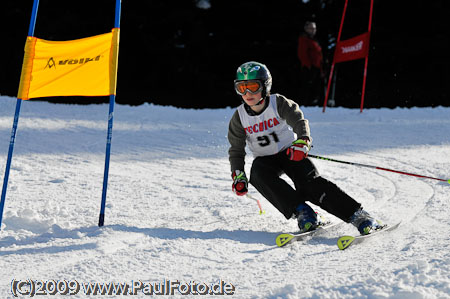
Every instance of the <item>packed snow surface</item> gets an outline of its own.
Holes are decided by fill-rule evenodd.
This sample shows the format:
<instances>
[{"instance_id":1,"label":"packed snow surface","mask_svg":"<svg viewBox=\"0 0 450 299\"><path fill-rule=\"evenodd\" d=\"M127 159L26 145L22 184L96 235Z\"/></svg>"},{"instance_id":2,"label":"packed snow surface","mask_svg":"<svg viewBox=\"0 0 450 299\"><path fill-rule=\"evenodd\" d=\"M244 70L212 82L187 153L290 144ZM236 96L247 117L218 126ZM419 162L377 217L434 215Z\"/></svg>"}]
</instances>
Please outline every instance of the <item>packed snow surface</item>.
<instances>
[{"instance_id":1,"label":"packed snow surface","mask_svg":"<svg viewBox=\"0 0 450 299\"><path fill-rule=\"evenodd\" d=\"M361 203L370 212L385 223L403 222L398 229L340 252L335 244L340 235L357 235L357 230L349 224L343 223L321 234L282 248L277 248L274 241L278 233L296 231L295 219L287 220L251 186L249 193L260 200L265 213L261 215L255 200L232 194L228 155L227 128L235 108L194 110L145 104L137 107L115 105L110 169L106 206L105 226L97 227L102 191L107 129L108 105L68 105L26 101L22 104L0 235L0 298L14 298L13 292L19 282L23 282L20 297L27 297L30 281L50 287L49 282L63 281L81 284L80 290L73 296L63 296L60 288L55 297L86 298L85 283L140 283L153 287L167 282L184 287L196 285L199 293L212 285L219 286L231 294L218 297L252 298L450 298L450 184L443 182L321 160L314 160L322 176L334 182ZM302 107L311 127L313 142L312 154L445 179L450 179L450 108L367 109L361 114L358 109L330 108L324 114L319 107ZM0 100L0 166L5 169L16 99L2 96ZM177 290L172 297L181 298L200 297L196 295L183 295ZM249 154L246 159L246 172L250 169L252 158ZM133 298L148 297L141 289ZM332 221L341 221L324 213ZM114 294L96 297L106 298Z\"/></svg>"}]
</instances>

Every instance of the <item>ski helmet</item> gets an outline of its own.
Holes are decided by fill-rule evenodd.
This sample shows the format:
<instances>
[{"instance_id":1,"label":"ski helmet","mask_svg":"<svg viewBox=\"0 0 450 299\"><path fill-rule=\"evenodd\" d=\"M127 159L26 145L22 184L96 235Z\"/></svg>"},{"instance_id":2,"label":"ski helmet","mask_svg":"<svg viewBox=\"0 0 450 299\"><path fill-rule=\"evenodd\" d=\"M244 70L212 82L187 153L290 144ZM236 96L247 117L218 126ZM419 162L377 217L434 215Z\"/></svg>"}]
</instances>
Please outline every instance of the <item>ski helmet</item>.
<instances>
[{"instance_id":1,"label":"ski helmet","mask_svg":"<svg viewBox=\"0 0 450 299\"><path fill-rule=\"evenodd\" d=\"M235 83L240 81L255 80L260 81L263 87L262 94L263 99L270 94L272 83L272 77L266 65L254 61L250 61L243 64L237 69Z\"/></svg>"}]
</instances>

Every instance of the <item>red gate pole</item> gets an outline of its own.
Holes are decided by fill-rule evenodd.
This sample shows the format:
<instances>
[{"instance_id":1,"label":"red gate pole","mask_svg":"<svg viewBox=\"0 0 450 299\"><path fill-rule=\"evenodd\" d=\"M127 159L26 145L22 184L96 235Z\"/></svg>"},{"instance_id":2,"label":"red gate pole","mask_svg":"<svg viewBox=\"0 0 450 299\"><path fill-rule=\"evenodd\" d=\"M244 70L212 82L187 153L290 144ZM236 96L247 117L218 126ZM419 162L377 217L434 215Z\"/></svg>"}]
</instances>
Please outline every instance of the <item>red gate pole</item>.
<instances>
[{"instance_id":1,"label":"red gate pole","mask_svg":"<svg viewBox=\"0 0 450 299\"><path fill-rule=\"evenodd\" d=\"M368 40L368 48L367 53L365 59L364 75L363 80L362 92L360 109L360 113L364 112L363 111L364 100L366 83L367 74L368 58L370 50L370 41L371 25L372 21L373 5L373 0L371 0L370 11L369 19L368 32L369 37Z\"/></svg>"},{"instance_id":2,"label":"red gate pole","mask_svg":"<svg viewBox=\"0 0 450 299\"><path fill-rule=\"evenodd\" d=\"M332 66L330 72L328 83L327 90L324 102L323 109L323 113L324 113L326 108L329 94L329 91L332 79L335 63L335 56L334 54L333 59ZM349 0L345 0L345 3L342 16L339 30L338 34L338 38L336 43L336 47L339 42L341 37L341 36L343 25L344 20L346 12L348 1ZM337 49L337 47L335 50L335 54Z\"/></svg>"}]
</instances>

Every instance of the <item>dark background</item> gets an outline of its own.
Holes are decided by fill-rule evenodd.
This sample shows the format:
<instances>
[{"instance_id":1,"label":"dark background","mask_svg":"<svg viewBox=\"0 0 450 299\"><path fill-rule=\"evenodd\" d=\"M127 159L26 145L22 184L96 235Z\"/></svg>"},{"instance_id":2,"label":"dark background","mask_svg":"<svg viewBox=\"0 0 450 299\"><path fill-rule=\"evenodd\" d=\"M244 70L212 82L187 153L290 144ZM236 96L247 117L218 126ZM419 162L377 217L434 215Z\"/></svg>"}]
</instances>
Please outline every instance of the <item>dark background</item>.
<instances>
[{"instance_id":1,"label":"dark background","mask_svg":"<svg viewBox=\"0 0 450 299\"><path fill-rule=\"evenodd\" d=\"M305 3L300 0L211 0L209 9L198 8L196 0L122 0L122 8L117 103L135 105L147 102L162 105L196 108L236 107L241 101L232 89L236 68L245 61L254 60L267 64L273 76L273 92L278 92L303 104L299 96L299 62L297 58L297 40L306 19L317 21L317 36L323 49L329 71L345 0L312 0ZM449 75L450 63L448 57L450 51L449 0L394 1L374 0L373 18L365 102L365 107L450 106ZM76 1L40 0L35 36L50 40L69 40L109 32L114 24L115 0L80 0ZM3 1L0 5L0 26L2 41L0 47L0 95L17 96L24 47L32 9L33 0ZM336 105L346 107L359 107L361 95L364 59L337 64ZM367 31L370 0L350 0L341 39L346 39ZM107 97L46 98L52 102L88 103L109 102Z\"/></svg>"}]
</instances>

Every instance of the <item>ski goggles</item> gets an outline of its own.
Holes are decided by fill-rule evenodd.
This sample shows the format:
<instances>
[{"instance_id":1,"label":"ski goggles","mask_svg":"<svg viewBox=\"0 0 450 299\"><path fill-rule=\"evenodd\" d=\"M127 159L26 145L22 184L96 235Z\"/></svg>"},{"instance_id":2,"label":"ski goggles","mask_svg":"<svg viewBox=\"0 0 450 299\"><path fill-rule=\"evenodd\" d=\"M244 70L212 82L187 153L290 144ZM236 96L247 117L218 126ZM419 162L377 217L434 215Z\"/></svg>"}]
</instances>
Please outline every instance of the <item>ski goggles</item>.
<instances>
[{"instance_id":1,"label":"ski goggles","mask_svg":"<svg viewBox=\"0 0 450 299\"><path fill-rule=\"evenodd\" d=\"M256 94L261 91L262 91L263 87L263 84L258 80L248 80L246 81L239 81L235 82L235 91L240 95L245 95L248 90L251 94Z\"/></svg>"}]
</instances>

